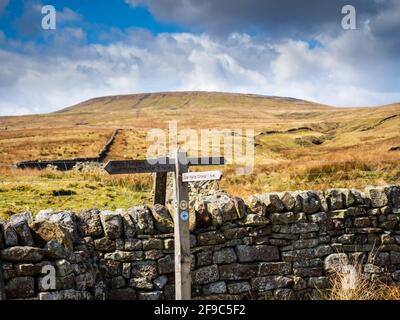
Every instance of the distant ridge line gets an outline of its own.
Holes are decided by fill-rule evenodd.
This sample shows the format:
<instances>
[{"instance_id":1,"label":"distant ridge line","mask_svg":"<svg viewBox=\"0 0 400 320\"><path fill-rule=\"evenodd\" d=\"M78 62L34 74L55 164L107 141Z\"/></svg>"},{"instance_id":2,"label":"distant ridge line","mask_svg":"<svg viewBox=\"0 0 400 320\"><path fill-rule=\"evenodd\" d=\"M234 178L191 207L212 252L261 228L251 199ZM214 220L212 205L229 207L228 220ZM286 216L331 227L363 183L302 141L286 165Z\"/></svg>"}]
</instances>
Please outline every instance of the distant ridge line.
<instances>
[{"instance_id":1,"label":"distant ridge line","mask_svg":"<svg viewBox=\"0 0 400 320\"><path fill-rule=\"evenodd\" d=\"M111 95L96 97L92 98L54 112L52 113L62 113L70 111L78 107L84 106L88 104L99 102L105 100L111 100L104 103L107 104L116 101L120 99L133 98L139 98L139 101L135 105L140 104L143 100L152 96L163 95L176 96L197 95L234 96L248 97L258 99L267 99L281 101L286 101L304 103L319 105L324 106L326 105L319 103L297 98L290 97L272 96L259 94L247 93L220 92L214 91L172 91L170 92L158 92L136 93L129 94Z\"/></svg>"}]
</instances>

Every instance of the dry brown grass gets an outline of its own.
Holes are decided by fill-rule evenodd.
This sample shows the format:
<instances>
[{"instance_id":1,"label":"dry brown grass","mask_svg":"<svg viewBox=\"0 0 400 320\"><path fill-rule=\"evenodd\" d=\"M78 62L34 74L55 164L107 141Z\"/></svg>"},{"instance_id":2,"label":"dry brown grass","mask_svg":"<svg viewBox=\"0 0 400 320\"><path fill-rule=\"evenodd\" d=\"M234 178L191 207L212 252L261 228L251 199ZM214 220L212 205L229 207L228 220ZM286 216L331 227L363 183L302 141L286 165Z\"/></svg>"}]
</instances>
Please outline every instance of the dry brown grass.
<instances>
[{"instance_id":1,"label":"dry brown grass","mask_svg":"<svg viewBox=\"0 0 400 320\"><path fill-rule=\"evenodd\" d=\"M364 264L360 261L347 261L344 259L338 259L334 267L330 272L330 288L322 293L322 290L317 298L328 300L400 300L400 285L389 284L379 279L379 277L372 277L364 272ZM379 249L370 251L367 263L373 262Z\"/></svg>"},{"instance_id":2,"label":"dry brown grass","mask_svg":"<svg viewBox=\"0 0 400 320\"><path fill-rule=\"evenodd\" d=\"M10 128L6 130L0 130L0 164L13 164L14 162L23 160L68 159L79 157L92 157L96 156L102 147L109 138L112 132L112 129L98 129L86 128L69 127L65 128L20 129L14 130Z\"/></svg>"},{"instance_id":3,"label":"dry brown grass","mask_svg":"<svg viewBox=\"0 0 400 320\"><path fill-rule=\"evenodd\" d=\"M374 282L370 280L362 279L362 275L351 276L345 275L336 275L331 282L332 288L328 292L326 296L322 296L322 299L331 300L400 300L400 286L390 285L378 281ZM348 282L354 282L354 286L349 287Z\"/></svg>"}]
</instances>

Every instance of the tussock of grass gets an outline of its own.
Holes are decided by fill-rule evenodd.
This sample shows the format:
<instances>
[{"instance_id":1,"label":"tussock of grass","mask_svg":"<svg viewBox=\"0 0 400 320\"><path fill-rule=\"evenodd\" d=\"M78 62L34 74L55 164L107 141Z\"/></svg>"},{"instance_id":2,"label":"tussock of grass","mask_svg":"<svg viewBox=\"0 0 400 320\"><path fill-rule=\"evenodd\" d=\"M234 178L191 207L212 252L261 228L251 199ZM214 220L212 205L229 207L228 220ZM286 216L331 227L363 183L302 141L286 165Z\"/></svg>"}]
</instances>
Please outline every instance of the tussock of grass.
<instances>
[{"instance_id":1,"label":"tussock of grass","mask_svg":"<svg viewBox=\"0 0 400 320\"><path fill-rule=\"evenodd\" d=\"M378 279L373 279L363 272L365 266L359 261L354 261L350 262L343 260L339 260L330 274L330 288L322 293L321 291L317 298L327 300L400 300L400 285L390 285ZM375 254L371 253L369 258L369 262L373 262Z\"/></svg>"}]
</instances>

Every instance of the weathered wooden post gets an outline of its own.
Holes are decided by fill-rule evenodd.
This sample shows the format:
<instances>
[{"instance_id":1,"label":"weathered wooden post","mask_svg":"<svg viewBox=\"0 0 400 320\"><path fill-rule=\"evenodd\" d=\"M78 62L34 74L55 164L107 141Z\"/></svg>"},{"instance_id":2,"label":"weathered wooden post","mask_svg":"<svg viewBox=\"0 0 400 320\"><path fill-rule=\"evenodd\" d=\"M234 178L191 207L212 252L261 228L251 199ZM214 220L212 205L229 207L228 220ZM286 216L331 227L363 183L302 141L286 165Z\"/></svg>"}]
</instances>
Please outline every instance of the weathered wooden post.
<instances>
[{"instance_id":1,"label":"weathered wooden post","mask_svg":"<svg viewBox=\"0 0 400 320\"><path fill-rule=\"evenodd\" d=\"M187 300L191 299L191 283L190 268L191 264L190 245L189 220L189 205L188 184L183 181L183 177L182 175L188 171L188 161L186 152L177 149L175 156L175 181L174 185L175 193L175 198L176 214L174 218L174 231L175 253L175 284L176 300Z\"/></svg>"},{"instance_id":2,"label":"weathered wooden post","mask_svg":"<svg viewBox=\"0 0 400 320\"><path fill-rule=\"evenodd\" d=\"M189 219L189 207L188 182L193 181L213 180L220 179L221 175L221 171L197 172L188 172L188 166L211 165L221 165L225 163L225 159L221 157L187 158L186 152L177 150L174 158L162 158L147 160L121 160L109 161L104 168L110 174L149 173L156 173L155 183L154 198L155 203L165 204L166 186L166 182L167 172L174 172L175 176L174 182L175 200L174 232L175 246L175 270L176 300L187 300L191 298L191 284L190 267L191 263L190 246Z\"/></svg>"},{"instance_id":3,"label":"weathered wooden post","mask_svg":"<svg viewBox=\"0 0 400 320\"><path fill-rule=\"evenodd\" d=\"M165 206L166 202L166 198L167 180L167 172L158 172L154 174L154 185L153 187L154 191L153 204L160 204Z\"/></svg>"}]
</instances>

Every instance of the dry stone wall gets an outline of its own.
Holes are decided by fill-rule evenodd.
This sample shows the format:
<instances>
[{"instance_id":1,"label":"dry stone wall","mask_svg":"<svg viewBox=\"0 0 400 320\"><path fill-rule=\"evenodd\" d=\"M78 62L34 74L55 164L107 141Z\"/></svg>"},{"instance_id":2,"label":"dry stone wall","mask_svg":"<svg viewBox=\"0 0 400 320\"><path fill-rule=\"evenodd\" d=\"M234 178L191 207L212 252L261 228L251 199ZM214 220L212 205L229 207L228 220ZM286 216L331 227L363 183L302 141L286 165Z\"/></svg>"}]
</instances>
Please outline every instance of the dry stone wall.
<instances>
[{"instance_id":1,"label":"dry stone wall","mask_svg":"<svg viewBox=\"0 0 400 320\"><path fill-rule=\"evenodd\" d=\"M253 195L246 202L239 197L232 197L221 191L203 196L195 201L190 217L192 265L192 296L197 299L306 299L329 287L329 272L341 262L360 261L368 277L394 283L400 280L400 186L369 187L363 192L345 189L334 189L323 192L303 191ZM136 206L126 210L106 211L90 210L77 213L62 211L43 210L33 218L31 212L13 215L9 221L0 224L0 299L39 299L43 300L66 299L174 299L173 221L168 210L159 204L152 208ZM53 266L56 273L56 289L49 288L44 281L46 266Z\"/></svg>"}]
</instances>

